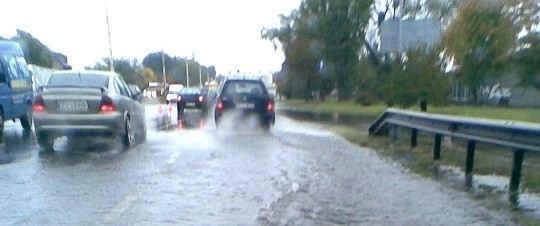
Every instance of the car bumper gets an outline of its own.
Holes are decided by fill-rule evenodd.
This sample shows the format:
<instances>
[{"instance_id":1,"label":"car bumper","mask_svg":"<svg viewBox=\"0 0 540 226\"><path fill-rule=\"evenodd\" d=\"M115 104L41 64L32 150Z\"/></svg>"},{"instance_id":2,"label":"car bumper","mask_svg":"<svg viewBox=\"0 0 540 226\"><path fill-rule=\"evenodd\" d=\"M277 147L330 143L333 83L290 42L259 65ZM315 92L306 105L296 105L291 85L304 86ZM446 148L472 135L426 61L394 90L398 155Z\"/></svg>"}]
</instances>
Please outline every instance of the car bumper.
<instances>
[{"instance_id":1,"label":"car bumper","mask_svg":"<svg viewBox=\"0 0 540 226\"><path fill-rule=\"evenodd\" d=\"M90 115L80 114L52 114L34 113L33 117L35 130L37 135L45 134L48 136L58 137L59 136L90 136L113 137L117 134L124 132L124 122L123 115L119 113L95 114Z\"/></svg>"},{"instance_id":2,"label":"car bumper","mask_svg":"<svg viewBox=\"0 0 540 226\"><path fill-rule=\"evenodd\" d=\"M195 109L202 109L206 107L206 105L205 103L195 102L196 103L190 102L178 102L177 104L178 108Z\"/></svg>"},{"instance_id":3,"label":"car bumper","mask_svg":"<svg viewBox=\"0 0 540 226\"><path fill-rule=\"evenodd\" d=\"M244 118L248 118L251 116L257 116L260 120L261 122L268 123L272 123L272 125L275 121L275 112L263 112L265 113L257 112L240 110L236 110L232 109L233 110L228 110L222 111L220 112L216 110L215 113L215 120L218 121L222 116L226 114L230 114L234 116L234 120L241 120Z\"/></svg>"}]
</instances>

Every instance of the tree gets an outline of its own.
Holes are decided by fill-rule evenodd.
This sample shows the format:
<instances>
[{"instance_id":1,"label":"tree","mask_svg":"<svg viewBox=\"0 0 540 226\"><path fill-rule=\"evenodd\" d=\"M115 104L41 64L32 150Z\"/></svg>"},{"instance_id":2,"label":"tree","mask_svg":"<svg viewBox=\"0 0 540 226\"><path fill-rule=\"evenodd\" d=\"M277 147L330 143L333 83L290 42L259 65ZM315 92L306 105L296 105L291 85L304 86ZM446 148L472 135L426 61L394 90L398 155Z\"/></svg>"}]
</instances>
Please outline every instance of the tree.
<instances>
[{"instance_id":1,"label":"tree","mask_svg":"<svg viewBox=\"0 0 540 226\"><path fill-rule=\"evenodd\" d=\"M441 75L441 63L436 50L429 51L424 47L407 51L407 56L403 59L398 57L390 62L390 69L383 78L380 87L383 98L388 105L397 105L403 108L409 107L424 99L429 103L436 105L442 105L446 103L449 91L449 83L447 79Z\"/></svg>"},{"instance_id":2,"label":"tree","mask_svg":"<svg viewBox=\"0 0 540 226\"><path fill-rule=\"evenodd\" d=\"M540 22L540 2L537 0L506 0L506 8L505 12L511 19L514 23L517 28L528 32L532 31Z\"/></svg>"},{"instance_id":3,"label":"tree","mask_svg":"<svg viewBox=\"0 0 540 226\"><path fill-rule=\"evenodd\" d=\"M136 66L136 60L133 60L122 58L118 59L114 59L114 66L115 72L121 75L126 82L126 83L133 84L138 84L139 82L139 78L136 74L136 70L138 66L137 64Z\"/></svg>"},{"instance_id":4,"label":"tree","mask_svg":"<svg viewBox=\"0 0 540 226\"><path fill-rule=\"evenodd\" d=\"M358 56L365 37L364 29L369 21L370 16L369 11L372 1L329 0L313 0L311 1L306 1L308 9L314 11L319 23L318 30L319 34L317 37L322 45L322 60L327 63L333 65L333 72L331 72L337 87L339 100L348 100L352 95L354 85L351 83L358 74L356 70L359 60Z\"/></svg>"},{"instance_id":5,"label":"tree","mask_svg":"<svg viewBox=\"0 0 540 226\"><path fill-rule=\"evenodd\" d=\"M324 90L334 85L322 84L321 81L337 84L339 100L346 100L351 97L354 85L353 81L357 74L358 55L364 39L364 29L369 19L369 11L372 1L331 0L305 0L301 4L299 9L292 12L290 16L281 16L281 27L277 29L263 29L262 37L269 39L275 44L276 39L281 43L286 57L284 64L287 82L292 89L296 86L302 87L301 92L308 94L317 86L320 90ZM318 72L321 61L326 64L327 78L322 80Z\"/></svg>"},{"instance_id":6,"label":"tree","mask_svg":"<svg viewBox=\"0 0 540 226\"><path fill-rule=\"evenodd\" d=\"M460 68L459 74L456 79L464 85L468 86L472 91L475 103L477 102L478 88L483 84L495 79L504 73L510 61L510 55L515 39L515 34L510 18L505 15L503 11L504 5L498 1L468 1L460 7L457 17L452 23L443 36L442 45L445 51L446 57L455 59Z\"/></svg>"},{"instance_id":7,"label":"tree","mask_svg":"<svg viewBox=\"0 0 540 226\"><path fill-rule=\"evenodd\" d=\"M136 74L138 78L140 78L136 84L143 90L147 88L150 82L155 82L157 79L152 70L152 69L144 67L140 67L136 69Z\"/></svg>"},{"instance_id":8,"label":"tree","mask_svg":"<svg viewBox=\"0 0 540 226\"><path fill-rule=\"evenodd\" d=\"M520 40L520 44L521 48L516 54L514 58L518 69L518 73L520 80L520 85L527 87L532 87L540 91L540 36L537 34L530 34Z\"/></svg>"},{"instance_id":9,"label":"tree","mask_svg":"<svg viewBox=\"0 0 540 226\"><path fill-rule=\"evenodd\" d=\"M53 67L53 60L51 55L51 51L43 44L37 39L33 37L30 33L20 30L16 30L17 34L12 40L19 42L25 54L25 57L28 63L44 67L51 68Z\"/></svg>"},{"instance_id":10,"label":"tree","mask_svg":"<svg viewBox=\"0 0 540 226\"><path fill-rule=\"evenodd\" d=\"M168 54L161 52L156 52L148 54L143 60L142 63L143 66L151 69L154 73L154 74L159 75L157 79L162 82L163 82L163 63L165 63L165 73L167 73L171 70L172 66L172 59ZM164 56L164 62L163 60L162 56L163 58Z\"/></svg>"},{"instance_id":11,"label":"tree","mask_svg":"<svg viewBox=\"0 0 540 226\"><path fill-rule=\"evenodd\" d=\"M215 79L216 77L216 70L215 66L209 66L208 69L209 76L210 80Z\"/></svg>"}]
</instances>

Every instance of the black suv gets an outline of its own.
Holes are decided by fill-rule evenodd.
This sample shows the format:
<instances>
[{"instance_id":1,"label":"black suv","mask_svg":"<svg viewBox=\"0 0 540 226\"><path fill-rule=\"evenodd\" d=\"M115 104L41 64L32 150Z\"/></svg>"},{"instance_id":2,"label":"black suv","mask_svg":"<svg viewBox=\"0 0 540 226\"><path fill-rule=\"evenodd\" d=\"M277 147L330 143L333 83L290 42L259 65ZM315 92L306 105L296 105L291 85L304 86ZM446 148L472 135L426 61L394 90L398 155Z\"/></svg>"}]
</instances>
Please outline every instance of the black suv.
<instances>
[{"instance_id":1,"label":"black suv","mask_svg":"<svg viewBox=\"0 0 540 226\"><path fill-rule=\"evenodd\" d=\"M260 80L250 79L228 79L223 82L217 96L214 113L216 125L219 127L220 122L224 116L230 116L234 123L240 123L252 116L256 116L259 120L260 124L263 128L268 130L275 123L275 106L274 99L269 94L264 83Z\"/></svg>"}]
</instances>

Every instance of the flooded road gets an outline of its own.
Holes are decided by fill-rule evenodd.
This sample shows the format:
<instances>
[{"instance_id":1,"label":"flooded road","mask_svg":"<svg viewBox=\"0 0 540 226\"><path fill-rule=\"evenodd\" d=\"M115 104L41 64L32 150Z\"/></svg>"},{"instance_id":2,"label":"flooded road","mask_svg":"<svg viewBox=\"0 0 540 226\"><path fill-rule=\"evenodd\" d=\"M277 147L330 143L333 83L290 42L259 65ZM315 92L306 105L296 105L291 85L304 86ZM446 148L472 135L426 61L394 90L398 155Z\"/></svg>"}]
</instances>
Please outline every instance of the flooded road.
<instances>
[{"instance_id":1,"label":"flooded road","mask_svg":"<svg viewBox=\"0 0 540 226\"><path fill-rule=\"evenodd\" d=\"M218 131L212 120L203 120L197 117L185 119L191 122L178 126L174 110L160 109L156 105L147 107L148 140L125 152L118 152L108 144L98 142L73 144L68 141L59 141L55 153L43 153L37 146L32 134L23 134L18 124L6 125L8 140L0 153L0 200L0 225L41 225L45 224L92 225L98 224L131 225L395 225L514 225L504 213L487 210L467 198L467 194L447 188L435 182L412 175L400 166L382 159L369 149L356 146L314 124L297 122L281 116L277 117L275 127L269 132L251 128L232 129L220 127Z\"/></svg>"}]
</instances>

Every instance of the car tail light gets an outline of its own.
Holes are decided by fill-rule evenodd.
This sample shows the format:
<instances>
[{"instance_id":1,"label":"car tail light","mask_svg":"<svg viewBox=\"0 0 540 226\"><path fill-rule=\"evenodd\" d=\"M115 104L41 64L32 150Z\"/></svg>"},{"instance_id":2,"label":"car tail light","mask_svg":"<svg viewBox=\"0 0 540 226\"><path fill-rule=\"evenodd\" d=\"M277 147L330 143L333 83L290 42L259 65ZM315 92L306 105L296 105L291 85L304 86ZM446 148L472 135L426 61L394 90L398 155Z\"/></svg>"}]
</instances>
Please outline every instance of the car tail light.
<instances>
[{"instance_id":1,"label":"car tail light","mask_svg":"<svg viewBox=\"0 0 540 226\"><path fill-rule=\"evenodd\" d=\"M274 102L272 101L268 101L266 106L266 110L267 112L271 112L273 111L275 106L274 107Z\"/></svg>"},{"instance_id":2,"label":"car tail light","mask_svg":"<svg viewBox=\"0 0 540 226\"><path fill-rule=\"evenodd\" d=\"M101 100L101 104L100 108L101 112L111 112L116 111L116 106L114 104L112 99L108 96L104 95Z\"/></svg>"},{"instance_id":3,"label":"car tail light","mask_svg":"<svg viewBox=\"0 0 540 226\"><path fill-rule=\"evenodd\" d=\"M199 102L203 102L204 98L203 96L199 96L198 99Z\"/></svg>"},{"instance_id":4,"label":"car tail light","mask_svg":"<svg viewBox=\"0 0 540 226\"><path fill-rule=\"evenodd\" d=\"M45 112L46 110L46 108L45 103L41 94L37 94L39 95L35 96L34 101L33 110L36 112Z\"/></svg>"},{"instance_id":5,"label":"car tail light","mask_svg":"<svg viewBox=\"0 0 540 226\"><path fill-rule=\"evenodd\" d=\"M182 97L180 96L179 97L178 95L177 100L179 103L182 99Z\"/></svg>"},{"instance_id":6,"label":"car tail light","mask_svg":"<svg viewBox=\"0 0 540 226\"><path fill-rule=\"evenodd\" d=\"M220 111L221 112L223 110L224 106L222 101L220 100L218 100L216 104L216 110Z\"/></svg>"}]
</instances>

